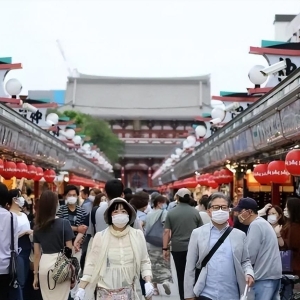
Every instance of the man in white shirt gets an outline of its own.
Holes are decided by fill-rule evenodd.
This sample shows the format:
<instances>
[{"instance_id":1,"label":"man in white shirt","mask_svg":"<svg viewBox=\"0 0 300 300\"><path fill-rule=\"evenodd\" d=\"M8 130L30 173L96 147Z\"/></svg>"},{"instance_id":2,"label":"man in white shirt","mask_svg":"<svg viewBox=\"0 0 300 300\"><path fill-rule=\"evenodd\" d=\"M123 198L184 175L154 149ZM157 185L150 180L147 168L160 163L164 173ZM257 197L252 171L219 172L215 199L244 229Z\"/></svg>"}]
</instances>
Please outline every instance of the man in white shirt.
<instances>
[{"instance_id":1,"label":"man in white shirt","mask_svg":"<svg viewBox=\"0 0 300 300\"><path fill-rule=\"evenodd\" d=\"M13 224L14 236L13 234L14 242L14 249L18 252L18 229L17 218L16 214L12 214L5 208L8 202L9 195L7 187L2 183L0 183L0 217L1 223L0 228L1 226L0 243L0 290L1 294L0 298L3 300L9 300L9 282L10 284L9 268L11 253L10 254L11 238L11 218L13 215Z\"/></svg>"}]
</instances>

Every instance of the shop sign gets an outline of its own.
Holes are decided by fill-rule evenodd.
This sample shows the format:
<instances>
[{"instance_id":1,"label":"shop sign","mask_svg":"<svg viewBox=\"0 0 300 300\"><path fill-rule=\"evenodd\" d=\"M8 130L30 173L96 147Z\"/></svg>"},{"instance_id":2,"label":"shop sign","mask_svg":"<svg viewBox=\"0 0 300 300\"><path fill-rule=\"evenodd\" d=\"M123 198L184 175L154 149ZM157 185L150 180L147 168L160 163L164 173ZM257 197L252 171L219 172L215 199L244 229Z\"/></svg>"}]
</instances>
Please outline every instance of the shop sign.
<instances>
[{"instance_id":1,"label":"shop sign","mask_svg":"<svg viewBox=\"0 0 300 300\"><path fill-rule=\"evenodd\" d=\"M298 68L300 67L300 56L290 56L278 55L264 54L264 56L270 65L272 65L281 61L286 60L287 67L283 70L278 72L277 74L269 76L269 79L266 84L266 87L274 87L279 83L287 76L288 76Z\"/></svg>"},{"instance_id":2,"label":"shop sign","mask_svg":"<svg viewBox=\"0 0 300 300\"><path fill-rule=\"evenodd\" d=\"M31 112L22 108L13 108L17 113L21 115L28 120L42 128L48 128L49 126L50 125L46 123L46 117L47 109L49 108L37 108L39 109L35 112ZM34 104L33 105L34 107Z\"/></svg>"}]
</instances>

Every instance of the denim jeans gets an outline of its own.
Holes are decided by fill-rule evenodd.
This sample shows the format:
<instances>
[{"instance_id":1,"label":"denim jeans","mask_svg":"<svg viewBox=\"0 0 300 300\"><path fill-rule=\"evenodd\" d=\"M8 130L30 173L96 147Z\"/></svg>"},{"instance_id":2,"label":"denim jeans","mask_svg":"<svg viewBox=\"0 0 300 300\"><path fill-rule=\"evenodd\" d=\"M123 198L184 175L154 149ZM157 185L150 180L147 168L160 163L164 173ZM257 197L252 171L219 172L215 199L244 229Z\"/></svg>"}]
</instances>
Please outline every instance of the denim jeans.
<instances>
[{"instance_id":1,"label":"denim jeans","mask_svg":"<svg viewBox=\"0 0 300 300\"><path fill-rule=\"evenodd\" d=\"M17 260L18 266L17 275L18 273L18 281L22 289L23 289L27 280L29 274L30 266L30 262L29 258L31 251L31 249L27 249L29 250L23 250L19 253L18 258L18 262Z\"/></svg>"},{"instance_id":2,"label":"denim jeans","mask_svg":"<svg viewBox=\"0 0 300 300\"><path fill-rule=\"evenodd\" d=\"M280 297L279 292L281 284L281 279L276 279L278 280L260 280L256 281L254 286L251 290L252 294L254 293L255 294L251 297L249 297L249 299L262 300L280 300ZM255 299L253 296L255 295Z\"/></svg>"}]
</instances>

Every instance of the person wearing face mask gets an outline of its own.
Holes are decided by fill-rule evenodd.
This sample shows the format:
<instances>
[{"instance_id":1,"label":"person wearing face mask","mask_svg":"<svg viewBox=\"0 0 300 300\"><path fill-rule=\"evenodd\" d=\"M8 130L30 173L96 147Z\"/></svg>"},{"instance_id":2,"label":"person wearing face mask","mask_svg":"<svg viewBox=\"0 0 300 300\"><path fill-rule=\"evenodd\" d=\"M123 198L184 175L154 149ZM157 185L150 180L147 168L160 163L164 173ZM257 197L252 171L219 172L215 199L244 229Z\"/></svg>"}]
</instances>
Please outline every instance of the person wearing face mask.
<instances>
[{"instance_id":1,"label":"person wearing face mask","mask_svg":"<svg viewBox=\"0 0 300 300\"><path fill-rule=\"evenodd\" d=\"M248 232L246 240L252 265L253 265L256 283L251 291L251 296L257 300L275 300L279 299L279 292L282 274L282 267L280 254L278 244L277 237L274 230L271 225L262 218L258 216L258 206L256 201L251 198L242 198L237 206L232 210L239 213L238 217L241 223L249 226Z\"/></svg>"},{"instance_id":2,"label":"person wearing face mask","mask_svg":"<svg viewBox=\"0 0 300 300\"><path fill-rule=\"evenodd\" d=\"M276 233L275 227L276 228L278 225L282 225L281 226L285 224L285 217L284 217L282 209L278 206L272 206L271 208L267 209L266 213L267 215L267 220L271 225L274 229Z\"/></svg>"},{"instance_id":3,"label":"person wearing face mask","mask_svg":"<svg viewBox=\"0 0 300 300\"><path fill-rule=\"evenodd\" d=\"M237 229L231 228L228 223L230 202L229 198L222 193L213 193L209 198L208 212L211 218L211 222L197 229L193 230L188 247L187 261L184 279L184 291L185 299L192 299L207 300L222 299L239 300L245 290L246 284L250 287L254 282L254 273L251 264L247 247L245 243L246 237L245 233ZM225 234L226 238L213 253L208 261L206 258L210 250L217 244L219 240ZM202 263L204 265L201 269Z\"/></svg>"},{"instance_id":4,"label":"person wearing face mask","mask_svg":"<svg viewBox=\"0 0 300 300\"><path fill-rule=\"evenodd\" d=\"M115 298L143 300L143 297L140 290L140 273L145 281L146 299L151 299L153 292L153 286L151 283L152 272L151 271L151 263L148 256L146 244L142 231L135 229L130 226L134 221L136 217L136 213L133 207L125 200L121 198L117 198L112 200L104 214L104 218L109 227L103 231L95 234L91 250L87 256L86 263L83 274L75 300L83 300L85 297L85 290L87 286L91 286L92 291L96 289L97 299L106 299L110 293L115 293Z\"/></svg>"},{"instance_id":5,"label":"person wearing face mask","mask_svg":"<svg viewBox=\"0 0 300 300\"><path fill-rule=\"evenodd\" d=\"M83 233L83 235L86 231L87 227L84 223L86 216L86 212L83 208L78 205L77 206L78 200L79 192L76 186L72 185L67 185L65 189L66 203L66 205L61 205L57 213L57 217L69 220L70 223L75 236L79 233Z\"/></svg>"},{"instance_id":6,"label":"person wearing face mask","mask_svg":"<svg viewBox=\"0 0 300 300\"><path fill-rule=\"evenodd\" d=\"M170 259L166 260L163 259L161 251L161 247L158 247L147 242L147 247L150 259L152 266L153 279L154 291L154 296L159 295L158 284L162 284L163 287L166 294L169 295L171 294L170 283L172 283L172 277L171 272ZM157 195L153 202L153 207L152 212L147 214L146 220L145 233L149 232L154 224L160 219L163 228L165 221L168 212L166 211L167 206L166 203L167 199L161 195ZM163 240L162 236L160 240Z\"/></svg>"},{"instance_id":7,"label":"person wearing face mask","mask_svg":"<svg viewBox=\"0 0 300 300\"><path fill-rule=\"evenodd\" d=\"M31 245L30 236L34 232L31 230L30 223L26 214L22 212L23 207L25 203L25 200L22 195L20 189L13 189L9 191L9 199L8 204L10 212L11 212L17 216L18 230L18 246L19 250L18 261L18 270L17 268L18 276L18 280L20 285L21 291L17 289L12 289L13 298L17 295L19 295L15 298L22 300L23 298L23 291L29 274L30 266L30 262L29 258L31 251Z\"/></svg>"}]
</instances>

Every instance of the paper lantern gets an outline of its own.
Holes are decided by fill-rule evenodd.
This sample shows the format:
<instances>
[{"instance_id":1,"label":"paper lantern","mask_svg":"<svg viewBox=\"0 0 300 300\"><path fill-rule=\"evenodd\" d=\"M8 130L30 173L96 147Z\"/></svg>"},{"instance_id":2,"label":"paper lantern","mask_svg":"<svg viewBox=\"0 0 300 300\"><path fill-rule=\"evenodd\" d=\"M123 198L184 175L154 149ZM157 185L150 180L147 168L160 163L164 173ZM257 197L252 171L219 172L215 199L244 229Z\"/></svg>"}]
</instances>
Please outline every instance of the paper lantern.
<instances>
[{"instance_id":1,"label":"paper lantern","mask_svg":"<svg viewBox=\"0 0 300 300\"><path fill-rule=\"evenodd\" d=\"M27 179L30 180L35 178L37 174L37 170L35 166L33 165L27 165L28 172Z\"/></svg>"},{"instance_id":2,"label":"paper lantern","mask_svg":"<svg viewBox=\"0 0 300 300\"><path fill-rule=\"evenodd\" d=\"M26 164L22 162L18 162L17 164L16 162L16 172L15 176L17 179L26 178L28 177L28 169Z\"/></svg>"},{"instance_id":3,"label":"paper lantern","mask_svg":"<svg viewBox=\"0 0 300 300\"><path fill-rule=\"evenodd\" d=\"M214 177L214 181L219 184L222 184L222 179L220 177L221 173L220 175L220 171L215 171L213 175Z\"/></svg>"},{"instance_id":4,"label":"paper lantern","mask_svg":"<svg viewBox=\"0 0 300 300\"><path fill-rule=\"evenodd\" d=\"M22 85L19 80L15 79L12 79L8 80L5 86L5 88L8 94L12 96L16 96L20 94L22 89Z\"/></svg>"},{"instance_id":5,"label":"paper lantern","mask_svg":"<svg viewBox=\"0 0 300 300\"><path fill-rule=\"evenodd\" d=\"M295 149L288 152L285 159L285 167L286 169L291 175L296 176L300 176L300 149Z\"/></svg>"},{"instance_id":6,"label":"paper lantern","mask_svg":"<svg viewBox=\"0 0 300 300\"><path fill-rule=\"evenodd\" d=\"M215 176L209 176L207 182L208 186L214 189L218 188L218 186L219 186L217 182L215 182L214 177Z\"/></svg>"},{"instance_id":7,"label":"paper lantern","mask_svg":"<svg viewBox=\"0 0 300 300\"><path fill-rule=\"evenodd\" d=\"M54 180L56 176L56 172L54 170L50 169L49 169L45 171L44 172L44 178L47 183L52 183Z\"/></svg>"},{"instance_id":8,"label":"paper lantern","mask_svg":"<svg viewBox=\"0 0 300 300\"><path fill-rule=\"evenodd\" d=\"M270 184L270 179L268 171L268 164L259 164L254 168L253 172L253 176L258 183L263 184Z\"/></svg>"},{"instance_id":9,"label":"paper lantern","mask_svg":"<svg viewBox=\"0 0 300 300\"><path fill-rule=\"evenodd\" d=\"M207 173L203 175L203 186L208 186L208 178L212 175L208 173Z\"/></svg>"},{"instance_id":10,"label":"paper lantern","mask_svg":"<svg viewBox=\"0 0 300 300\"><path fill-rule=\"evenodd\" d=\"M4 167L2 175L2 177L6 179L10 179L16 175L16 164L14 162L10 161L5 161L4 163Z\"/></svg>"},{"instance_id":11,"label":"paper lantern","mask_svg":"<svg viewBox=\"0 0 300 300\"><path fill-rule=\"evenodd\" d=\"M207 130L205 126L201 125L197 126L195 129L195 133L198 139L199 138L204 137L206 134Z\"/></svg>"},{"instance_id":12,"label":"paper lantern","mask_svg":"<svg viewBox=\"0 0 300 300\"><path fill-rule=\"evenodd\" d=\"M0 159L0 175L2 175L4 168L4 163L2 159Z\"/></svg>"},{"instance_id":13,"label":"paper lantern","mask_svg":"<svg viewBox=\"0 0 300 300\"><path fill-rule=\"evenodd\" d=\"M40 181L44 176L44 172L42 168L40 167L36 167L36 176L32 179L35 181Z\"/></svg>"},{"instance_id":14,"label":"paper lantern","mask_svg":"<svg viewBox=\"0 0 300 300\"><path fill-rule=\"evenodd\" d=\"M226 169L222 169L219 174L219 183L229 184L230 183L233 181L233 174L230 170Z\"/></svg>"},{"instance_id":15,"label":"paper lantern","mask_svg":"<svg viewBox=\"0 0 300 300\"><path fill-rule=\"evenodd\" d=\"M286 170L284 161L273 161L268 164L268 171L269 177L271 182L281 184L286 183L286 182L289 178L290 173Z\"/></svg>"}]
</instances>

